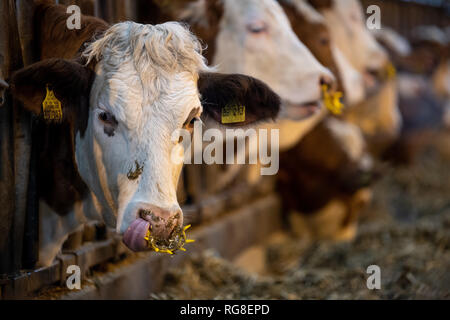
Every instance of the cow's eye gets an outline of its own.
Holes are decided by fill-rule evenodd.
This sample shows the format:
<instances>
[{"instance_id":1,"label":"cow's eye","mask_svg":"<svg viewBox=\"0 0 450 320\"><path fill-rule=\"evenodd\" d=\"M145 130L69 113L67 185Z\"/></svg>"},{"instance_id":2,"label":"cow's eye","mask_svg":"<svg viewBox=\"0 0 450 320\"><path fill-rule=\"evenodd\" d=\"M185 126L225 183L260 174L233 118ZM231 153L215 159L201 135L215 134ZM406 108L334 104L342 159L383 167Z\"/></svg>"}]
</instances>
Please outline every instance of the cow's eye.
<instances>
[{"instance_id":1,"label":"cow's eye","mask_svg":"<svg viewBox=\"0 0 450 320\"><path fill-rule=\"evenodd\" d=\"M189 130L193 130L195 123L195 122L200 120L200 118L196 116L194 117L193 117L187 120L183 126L185 128Z\"/></svg>"},{"instance_id":2,"label":"cow's eye","mask_svg":"<svg viewBox=\"0 0 450 320\"><path fill-rule=\"evenodd\" d=\"M185 128L189 130L193 129L195 121L201 120L199 118L199 116L200 108L196 107L198 108L193 108L190 112L188 116L183 124L183 128Z\"/></svg>"},{"instance_id":3,"label":"cow's eye","mask_svg":"<svg viewBox=\"0 0 450 320\"><path fill-rule=\"evenodd\" d=\"M257 22L250 23L247 25L247 29L250 33L257 34L261 34L267 31L268 28L266 23L261 21L257 21Z\"/></svg>"},{"instance_id":4,"label":"cow's eye","mask_svg":"<svg viewBox=\"0 0 450 320\"><path fill-rule=\"evenodd\" d=\"M320 45L324 46L328 46L330 43L330 39L326 36L321 36L319 39L319 41Z\"/></svg>"},{"instance_id":5,"label":"cow's eye","mask_svg":"<svg viewBox=\"0 0 450 320\"><path fill-rule=\"evenodd\" d=\"M118 123L114 116L109 112L103 111L99 113L98 118L103 122L107 124L113 125L117 125Z\"/></svg>"}]
</instances>

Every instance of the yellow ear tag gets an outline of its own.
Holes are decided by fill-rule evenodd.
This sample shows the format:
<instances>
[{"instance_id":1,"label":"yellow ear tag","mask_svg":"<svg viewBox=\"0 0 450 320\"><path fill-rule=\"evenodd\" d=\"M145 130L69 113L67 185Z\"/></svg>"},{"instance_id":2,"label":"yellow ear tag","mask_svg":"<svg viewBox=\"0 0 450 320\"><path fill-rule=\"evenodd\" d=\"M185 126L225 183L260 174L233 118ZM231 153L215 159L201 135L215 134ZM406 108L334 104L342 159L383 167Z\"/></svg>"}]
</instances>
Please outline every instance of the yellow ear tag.
<instances>
[{"instance_id":1,"label":"yellow ear tag","mask_svg":"<svg viewBox=\"0 0 450 320\"><path fill-rule=\"evenodd\" d=\"M387 68L386 66L387 75L388 79L392 79L395 78L396 74L396 69L392 63L388 63Z\"/></svg>"},{"instance_id":2,"label":"yellow ear tag","mask_svg":"<svg viewBox=\"0 0 450 320\"><path fill-rule=\"evenodd\" d=\"M156 252L167 253L173 255L177 250L186 251L184 247L185 244L195 242L195 240L191 239L187 239L185 231L190 228L192 225L187 225L175 236L175 240L168 244L164 245L158 244L157 242L151 235L150 228L147 232L144 238L147 242L149 248Z\"/></svg>"},{"instance_id":3,"label":"yellow ear tag","mask_svg":"<svg viewBox=\"0 0 450 320\"><path fill-rule=\"evenodd\" d=\"M233 105L228 105L223 108L222 109L222 113L221 118L222 124L227 124L234 123L245 122L245 106Z\"/></svg>"},{"instance_id":4,"label":"yellow ear tag","mask_svg":"<svg viewBox=\"0 0 450 320\"><path fill-rule=\"evenodd\" d=\"M328 86L325 84L321 85L322 90L324 103L327 109L331 112L336 115L338 115L342 114L342 110L344 106L341 101L342 96L342 92L335 92L330 94L328 90Z\"/></svg>"},{"instance_id":5,"label":"yellow ear tag","mask_svg":"<svg viewBox=\"0 0 450 320\"><path fill-rule=\"evenodd\" d=\"M53 91L54 90L49 89L49 85L47 83L46 88L46 96L42 104L44 116L44 119L47 120L51 121L60 122L62 121L62 112L61 103L56 97Z\"/></svg>"}]
</instances>

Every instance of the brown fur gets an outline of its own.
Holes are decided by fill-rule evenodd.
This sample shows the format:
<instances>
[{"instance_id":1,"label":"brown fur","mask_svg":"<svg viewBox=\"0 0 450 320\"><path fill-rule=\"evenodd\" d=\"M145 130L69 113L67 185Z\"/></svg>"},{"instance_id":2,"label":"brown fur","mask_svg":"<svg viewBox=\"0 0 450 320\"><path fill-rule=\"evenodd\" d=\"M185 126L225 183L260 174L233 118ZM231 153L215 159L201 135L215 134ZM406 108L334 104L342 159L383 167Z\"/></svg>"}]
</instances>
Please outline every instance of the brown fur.
<instances>
[{"instance_id":1,"label":"brown fur","mask_svg":"<svg viewBox=\"0 0 450 320\"><path fill-rule=\"evenodd\" d=\"M81 199L87 193L87 188L78 173L74 155L75 145L75 137L78 131L82 136L87 128L89 109L89 93L95 75L91 69L82 66L78 63L60 59L49 59L32 65L17 72L11 78L11 89L14 96L23 104L25 108L37 115L41 114L41 104L44 99L46 90L46 84L50 85L56 96L62 103L63 123L56 124L39 123L34 143L39 147L38 193L57 213L64 214L69 212L74 202Z\"/></svg>"},{"instance_id":2,"label":"brown fur","mask_svg":"<svg viewBox=\"0 0 450 320\"><path fill-rule=\"evenodd\" d=\"M63 120L62 124L37 123L33 143L39 148L38 171L37 183L39 195L56 213L64 215L70 211L75 201L81 200L88 190L78 173L74 155L75 145L75 136L77 132L83 134L87 126L89 106L89 94L91 85L94 79L94 74L92 70L81 65L82 61L77 56L83 48L83 44L92 39L96 35L101 33L109 26L103 21L93 17L82 16L82 30L68 30L66 26L67 15L65 7L60 5L54 5L49 1L42 1L37 4L34 17L35 33L34 44L40 59L57 58L75 59L73 60L53 59L41 61L15 73L11 80L11 90L15 97L22 102L25 108L37 115L41 114L41 106L45 96L46 84L50 84L57 98L62 102Z\"/></svg>"},{"instance_id":3,"label":"brown fur","mask_svg":"<svg viewBox=\"0 0 450 320\"><path fill-rule=\"evenodd\" d=\"M89 16L81 15L81 29L69 30L66 25L67 18L71 15L66 13L66 6L49 4L48 1L44 1L36 7L34 18L35 39L39 41L36 45L38 49L40 59L59 58L71 59L75 57L80 50L84 49L84 44L102 33L108 28L108 24L104 20Z\"/></svg>"},{"instance_id":4,"label":"brown fur","mask_svg":"<svg viewBox=\"0 0 450 320\"><path fill-rule=\"evenodd\" d=\"M184 21L190 24L193 31L203 42L207 44L207 47L204 54L207 60L211 63L213 59L215 52L216 48L216 44L215 40L219 32L219 28L220 22L222 18L224 9L221 1L217 0L207 0L207 13L206 24L200 23L192 23L188 20Z\"/></svg>"},{"instance_id":5,"label":"brown fur","mask_svg":"<svg viewBox=\"0 0 450 320\"><path fill-rule=\"evenodd\" d=\"M280 168L278 178L278 186L286 211L293 210L305 213L313 213L323 207L331 200L339 198L347 202L355 192L369 184L372 178L372 173L360 170L356 163L352 162L348 157L338 141L326 126L325 121L317 125L315 129L308 134L293 148L285 152L280 153Z\"/></svg>"},{"instance_id":6,"label":"brown fur","mask_svg":"<svg viewBox=\"0 0 450 320\"><path fill-rule=\"evenodd\" d=\"M216 44L215 41L219 31L219 26L224 12L223 3L219 0L206 0L206 13L204 19L201 21L193 21L192 17L181 17L181 13L190 5L197 1L195 0L179 0L175 1L155 0L144 0L138 2L143 16L139 17L139 22L155 24L173 20L187 23L195 35L206 45L206 49L203 53L207 60L211 63L214 57Z\"/></svg>"},{"instance_id":7,"label":"brown fur","mask_svg":"<svg viewBox=\"0 0 450 320\"><path fill-rule=\"evenodd\" d=\"M332 7L333 5L333 0L308 0L309 3L315 8L320 10L321 9L327 9Z\"/></svg>"}]
</instances>

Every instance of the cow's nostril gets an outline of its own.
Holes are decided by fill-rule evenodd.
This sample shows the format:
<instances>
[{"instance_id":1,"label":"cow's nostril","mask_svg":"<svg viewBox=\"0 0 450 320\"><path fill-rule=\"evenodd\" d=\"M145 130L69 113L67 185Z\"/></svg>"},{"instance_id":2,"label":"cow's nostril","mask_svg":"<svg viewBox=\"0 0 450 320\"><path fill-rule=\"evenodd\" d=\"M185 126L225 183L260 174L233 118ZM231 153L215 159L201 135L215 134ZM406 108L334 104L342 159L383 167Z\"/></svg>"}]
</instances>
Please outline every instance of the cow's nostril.
<instances>
[{"instance_id":1,"label":"cow's nostril","mask_svg":"<svg viewBox=\"0 0 450 320\"><path fill-rule=\"evenodd\" d=\"M178 206L174 206L170 208L163 208L158 206L147 204L142 203L137 211L137 216L144 220L149 221L152 234L155 238L162 239L169 239L178 232L182 225L183 221L183 217L182 212Z\"/></svg>"},{"instance_id":2,"label":"cow's nostril","mask_svg":"<svg viewBox=\"0 0 450 320\"><path fill-rule=\"evenodd\" d=\"M332 77L325 75L324 75L320 77L320 86L325 85L329 88L333 88L334 86L334 79Z\"/></svg>"},{"instance_id":3,"label":"cow's nostril","mask_svg":"<svg viewBox=\"0 0 450 320\"><path fill-rule=\"evenodd\" d=\"M154 213L152 210L148 209L140 209L139 212L139 217L150 222L159 222L161 221L161 217Z\"/></svg>"}]
</instances>

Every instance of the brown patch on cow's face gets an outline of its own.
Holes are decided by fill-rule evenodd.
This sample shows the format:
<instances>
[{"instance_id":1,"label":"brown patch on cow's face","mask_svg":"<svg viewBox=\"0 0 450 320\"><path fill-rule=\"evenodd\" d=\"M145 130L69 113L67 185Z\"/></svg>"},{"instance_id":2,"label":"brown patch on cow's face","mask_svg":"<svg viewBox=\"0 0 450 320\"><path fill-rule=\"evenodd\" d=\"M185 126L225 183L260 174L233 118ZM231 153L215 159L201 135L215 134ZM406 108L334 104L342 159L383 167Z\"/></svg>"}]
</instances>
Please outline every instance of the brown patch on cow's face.
<instances>
[{"instance_id":1,"label":"brown patch on cow's face","mask_svg":"<svg viewBox=\"0 0 450 320\"><path fill-rule=\"evenodd\" d=\"M315 8L320 10L323 9L328 9L332 7L333 5L333 0L308 0L309 3Z\"/></svg>"},{"instance_id":2,"label":"brown patch on cow's face","mask_svg":"<svg viewBox=\"0 0 450 320\"><path fill-rule=\"evenodd\" d=\"M332 53L331 44L331 38L327 27L324 23L316 22L318 21L312 22L289 1L285 0L280 0L278 1L283 8L292 26L293 30L297 36L309 49L320 63L329 69L336 77L338 90L343 91L342 87L342 83L338 69Z\"/></svg>"},{"instance_id":3,"label":"brown patch on cow's face","mask_svg":"<svg viewBox=\"0 0 450 320\"><path fill-rule=\"evenodd\" d=\"M142 174L144 166L140 166L137 160L135 160L135 167L134 169L130 169L127 175L127 178L130 180L135 180Z\"/></svg>"}]
</instances>

